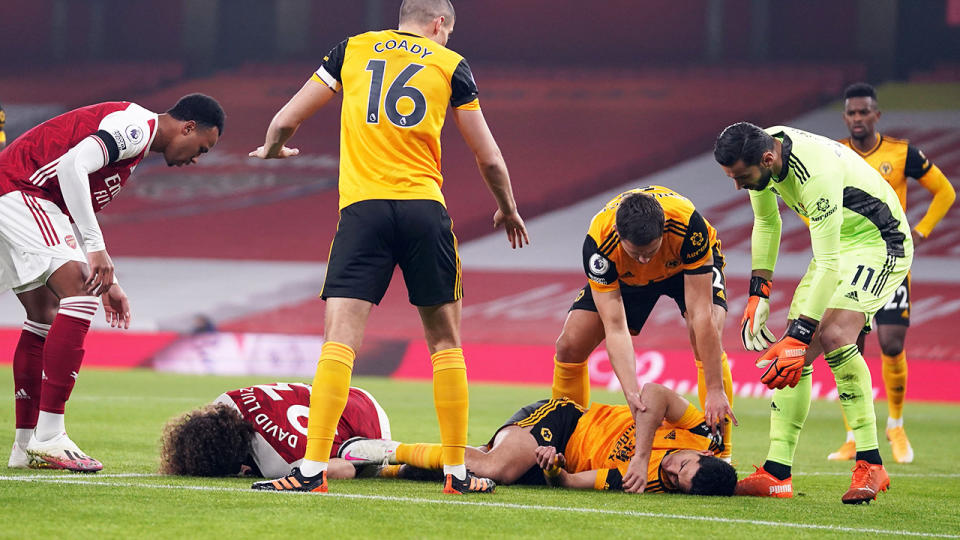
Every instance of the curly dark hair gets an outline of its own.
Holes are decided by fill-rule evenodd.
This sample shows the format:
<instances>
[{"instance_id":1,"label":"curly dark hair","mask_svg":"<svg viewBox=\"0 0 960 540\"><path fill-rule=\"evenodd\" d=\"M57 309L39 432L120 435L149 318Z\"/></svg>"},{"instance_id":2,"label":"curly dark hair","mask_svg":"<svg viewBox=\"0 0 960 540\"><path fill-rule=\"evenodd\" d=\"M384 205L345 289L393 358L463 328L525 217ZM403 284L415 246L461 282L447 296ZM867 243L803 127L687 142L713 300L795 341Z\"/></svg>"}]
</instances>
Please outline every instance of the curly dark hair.
<instances>
[{"instance_id":1,"label":"curly dark hair","mask_svg":"<svg viewBox=\"0 0 960 540\"><path fill-rule=\"evenodd\" d=\"M733 496L737 482L737 473L733 466L725 461L716 457L701 455L699 459L700 468L692 478L690 495Z\"/></svg>"},{"instance_id":2,"label":"curly dark hair","mask_svg":"<svg viewBox=\"0 0 960 540\"><path fill-rule=\"evenodd\" d=\"M170 420L163 429L160 465L160 474L194 476L228 476L238 474L245 459L250 453L255 431L254 427L243 419L239 412L224 404L211 404Z\"/></svg>"}]
</instances>

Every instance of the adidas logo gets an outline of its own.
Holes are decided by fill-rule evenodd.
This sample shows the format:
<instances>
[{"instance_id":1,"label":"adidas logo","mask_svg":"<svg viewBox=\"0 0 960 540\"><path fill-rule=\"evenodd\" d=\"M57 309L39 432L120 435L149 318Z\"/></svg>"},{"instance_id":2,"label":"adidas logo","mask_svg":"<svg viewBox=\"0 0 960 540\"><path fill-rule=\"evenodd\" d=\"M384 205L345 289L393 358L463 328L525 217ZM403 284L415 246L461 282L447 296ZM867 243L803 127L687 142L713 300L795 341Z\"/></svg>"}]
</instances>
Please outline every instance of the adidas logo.
<instances>
[{"instance_id":1,"label":"adidas logo","mask_svg":"<svg viewBox=\"0 0 960 540\"><path fill-rule=\"evenodd\" d=\"M619 277L624 278L634 277L634 276L631 271L627 271L619 276Z\"/></svg>"},{"instance_id":2,"label":"adidas logo","mask_svg":"<svg viewBox=\"0 0 960 540\"><path fill-rule=\"evenodd\" d=\"M78 377L78 373L76 371L72 371L70 374L71 377L75 379L79 378Z\"/></svg>"},{"instance_id":3,"label":"adidas logo","mask_svg":"<svg viewBox=\"0 0 960 540\"><path fill-rule=\"evenodd\" d=\"M672 440L676 440L676 432L677 431L673 430L663 437L665 438L663 439Z\"/></svg>"},{"instance_id":4,"label":"adidas logo","mask_svg":"<svg viewBox=\"0 0 960 540\"><path fill-rule=\"evenodd\" d=\"M780 411L779 407L777 406L775 402L771 401L771 409L775 411Z\"/></svg>"},{"instance_id":5,"label":"adidas logo","mask_svg":"<svg viewBox=\"0 0 960 540\"><path fill-rule=\"evenodd\" d=\"M15 400L27 400L31 399L30 395L28 394L24 388L20 388L22 389L17 390L15 394Z\"/></svg>"},{"instance_id":6,"label":"adidas logo","mask_svg":"<svg viewBox=\"0 0 960 540\"><path fill-rule=\"evenodd\" d=\"M856 292L857 291L851 291L844 296L844 297L856 301L858 301L858 296Z\"/></svg>"},{"instance_id":7,"label":"adidas logo","mask_svg":"<svg viewBox=\"0 0 960 540\"><path fill-rule=\"evenodd\" d=\"M771 495L779 493L792 493L792 484L785 485L775 485L769 487L769 492Z\"/></svg>"}]
</instances>

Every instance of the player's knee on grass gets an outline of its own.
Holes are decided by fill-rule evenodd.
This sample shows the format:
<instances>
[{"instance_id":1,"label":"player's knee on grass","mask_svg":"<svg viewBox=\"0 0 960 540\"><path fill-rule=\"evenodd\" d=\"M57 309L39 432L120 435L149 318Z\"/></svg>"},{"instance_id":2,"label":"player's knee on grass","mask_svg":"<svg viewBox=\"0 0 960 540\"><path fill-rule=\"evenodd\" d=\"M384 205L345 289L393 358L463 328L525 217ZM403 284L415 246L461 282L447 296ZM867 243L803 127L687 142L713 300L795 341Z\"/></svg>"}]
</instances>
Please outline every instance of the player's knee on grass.
<instances>
[{"instance_id":1,"label":"player's knee on grass","mask_svg":"<svg viewBox=\"0 0 960 540\"><path fill-rule=\"evenodd\" d=\"M212 404L185 414L168 422L163 431L160 474L195 476L229 476L238 474L250 451L255 432L253 426L246 422L237 411L224 404Z\"/></svg>"},{"instance_id":2,"label":"player's knee on grass","mask_svg":"<svg viewBox=\"0 0 960 540\"><path fill-rule=\"evenodd\" d=\"M699 462L700 467L697 473L693 476L690 494L697 495L724 496L733 496L737 481L737 473L733 466L725 461L715 457L707 456L701 456Z\"/></svg>"}]
</instances>

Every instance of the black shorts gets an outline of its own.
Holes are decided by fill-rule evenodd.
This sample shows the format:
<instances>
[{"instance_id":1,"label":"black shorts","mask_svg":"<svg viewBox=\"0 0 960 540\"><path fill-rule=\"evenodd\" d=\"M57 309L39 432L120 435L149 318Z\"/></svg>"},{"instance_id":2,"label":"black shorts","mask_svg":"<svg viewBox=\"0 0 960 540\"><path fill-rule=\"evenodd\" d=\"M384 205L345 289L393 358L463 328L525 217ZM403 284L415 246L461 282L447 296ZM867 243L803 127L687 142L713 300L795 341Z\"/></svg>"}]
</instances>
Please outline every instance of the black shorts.
<instances>
[{"instance_id":1,"label":"black shorts","mask_svg":"<svg viewBox=\"0 0 960 540\"><path fill-rule=\"evenodd\" d=\"M342 209L336 234L331 247L321 298L339 297L361 299L377 304L382 300L397 265L401 268L411 304L419 306L432 306L462 299L461 269L455 236L452 231L452 222L444 206L440 202L429 200L378 200L359 201Z\"/></svg>"},{"instance_id":2,"label":"black shorts","mask_svg":"<svg viewBox=\"0 0 960 540\"><path fill-rule=\"evenodd\" d=\"M552 446L557 449L558 453L562 453L574 431L580 418L584 413L584 409L567 398L538 401L519 410L506 421L497 432L508 426L516 425L522 427L531 427L531 433L539 446ZM515 483L527 485L546 485L542 471L539 466L535 465L523 474ZM496 433L487 446L492 447Z\"/></svg>"},{"instance_id":3,"label":"black shorts","mask_svg":"<svg viewBox=\"0 0 960 540\"><path fill-rule=\"evenodd\" d=\"M909 327L910 322L911 299L910 294L911 288L909 273L907 276L887 303L875 314L874 319L876 325L896 325Z\"/></svg>"},{"instance_id":4,"label":"black shorts","mask_svg":"<svg viewBox=\"0 0 960 540\"><path fill-rule=\"evenodd\" d=\"M633 333L639 332L642 328L660 297L666 295L675 301L682 314L686 312L684 289L684 276L682 272L664 280L641 286L631 286L620 282L620 290L627 319L628 327ZM715 248L714 253L714 261L711 270L713 274L713 292L712 296L713 304L727 310L725 287L725 277L723 272L724 260ZM591 286L587 284L580 291L569 311L578 309L587 311L598 312L592 296Z\"/></svg>"}]
</instances>

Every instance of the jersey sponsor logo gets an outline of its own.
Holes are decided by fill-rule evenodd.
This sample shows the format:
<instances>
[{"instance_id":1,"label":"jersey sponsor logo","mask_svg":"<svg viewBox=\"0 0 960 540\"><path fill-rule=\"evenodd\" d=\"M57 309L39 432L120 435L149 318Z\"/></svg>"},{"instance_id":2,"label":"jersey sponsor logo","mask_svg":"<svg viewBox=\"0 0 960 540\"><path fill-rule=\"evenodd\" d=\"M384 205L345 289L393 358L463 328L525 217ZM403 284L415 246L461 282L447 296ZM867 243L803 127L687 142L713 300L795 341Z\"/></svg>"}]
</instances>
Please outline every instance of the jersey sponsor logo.
<instances>
[{"instance_id":1,"label":"jersey sponsor logo","mask_svg":"<svg viewBox=\"0 0 960 540\"><path fill-rule=\"evenodd\" d=\"M595 253L591 257L589 261L589 267L591 272L594 276L601 277L610 269L610 261L606 258L599 254Z\"/></svg>"},{"instance_id":2,"label":"jersey sponsor logo","mask_svg":"<svg viewBox=\"0 0 960 540\"><path fill-rule=\"evenodd\" d=\"M696 232L691 235L690 239L691 243L694 247L698 247L702 245L704 241L702 234L698 232Z\"/></svg>"},{"instance_id":3,"label":"jersey sponsor logo","mask_svg":"<svg viewBox=\"0 0 960 540\"><path fill-rule=\"evenodd\" d=\"M93 193L93 198L100 207L101 209L111 202L113 199L119 192L122 187L122 180L119 174L116 174L104 179L105 189L98 190Z\"/></svg>"},{"instance_id":4,"label":"jersey sponsor logo","mask_svg":"<svg viewBox=\"0 0 960 540\"><path fill-rule=\"evenodd\" d=\"M112 131L112 135L118 147L121 152L126 150L127 146L125 137L121 133L120 131Z\"/></svg>"},{"instance_id":5,"label":"jersey sponsor logo","mask_svg":"<svg viewBox=\"0 0 960 540\"><path fill-rule=\"evenodd\" d=\"M72 249L76 249L77 245L77 241L73 235L66 235L65 240L66 244Z\"/></svg>"},{"instance_id":6,"label":"jersey sponsor logo","mask_svg":"<svg viewBox=\"0 0 960 540\"><path fill-rule=\"evenodd\" d=\"M409 44L406 39L399 40L391 39L384 42L378 42L374 44L373 48L375 52L382 53L388 50L404 50L412 54L418 55L421 60L433 54L433 52L417 43Z\"/></svg>"},{"instance_id":7,"label":"jersey sponsor logo","mask_svg":"<svg viewBox=\"0 0 960 540\"><path fill-rule=\"evenodd\" d=\"M138 144L142 140L143 136L143 130L139 127L135 125L130 125L126 127L124 132L127 138L134 144Z\"/></svg>"}]
</instances>

